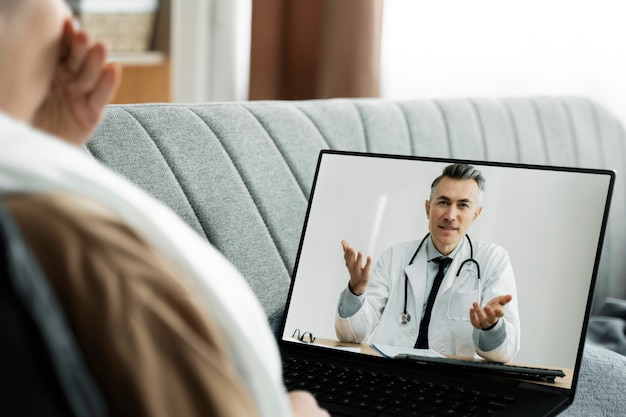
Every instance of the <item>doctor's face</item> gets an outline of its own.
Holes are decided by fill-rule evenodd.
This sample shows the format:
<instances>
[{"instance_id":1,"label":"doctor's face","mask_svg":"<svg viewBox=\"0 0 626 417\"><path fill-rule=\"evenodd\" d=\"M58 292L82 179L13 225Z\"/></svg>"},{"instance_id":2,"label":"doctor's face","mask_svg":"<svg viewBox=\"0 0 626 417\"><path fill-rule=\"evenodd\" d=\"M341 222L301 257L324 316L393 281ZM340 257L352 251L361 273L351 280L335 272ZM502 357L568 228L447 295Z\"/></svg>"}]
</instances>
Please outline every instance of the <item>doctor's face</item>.
<instances>
[{"instance_id":1,"label":"doctor's face","mask_svg":"<svg viewBox=\"0 0 626 417\"><path fill-rule=\"evenodd\" d=\"M474 179L458 180L444 177L435 188L432 193L431 199L426 201L426 212L429 223L429 230L436 248L444 255L451 253L458 245L482 210L479 199L480 191L477 183Z\"/></svg>"}]
</instances>

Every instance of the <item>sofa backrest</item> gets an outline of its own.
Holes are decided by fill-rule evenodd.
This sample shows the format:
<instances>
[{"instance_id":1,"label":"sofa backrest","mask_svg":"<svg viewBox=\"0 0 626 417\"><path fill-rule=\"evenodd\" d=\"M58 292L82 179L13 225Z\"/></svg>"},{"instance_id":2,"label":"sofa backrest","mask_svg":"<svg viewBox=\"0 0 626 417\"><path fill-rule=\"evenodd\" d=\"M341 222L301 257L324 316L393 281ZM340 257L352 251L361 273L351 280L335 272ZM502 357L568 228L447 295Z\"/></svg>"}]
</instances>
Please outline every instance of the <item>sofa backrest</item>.
<instances>
[{"instance_id":1,"label":"sofa backrest","mask_svg":"<svg viewBox=\"0 0 626 417\"><path fill-rule=\"evenodd\" d=\"M108 107L104 119L87 146L89 153L173 209L193 228L219 249L244 275L261 301L273 327L277 328L288 290L318 155L320 149L333 149L414 155L614 169L618 174L595 298L600 301L609 295L626 298L626 281L622 278L626 265L626 257L622 253L626 244L626 197L622 173L626 164L626 134L621 123L601 106L584 98L570 97L463 99L400 101L376 99L341 99L306 101L269 101L234 103L122 105Z\"/></svg>"}]
</instances>

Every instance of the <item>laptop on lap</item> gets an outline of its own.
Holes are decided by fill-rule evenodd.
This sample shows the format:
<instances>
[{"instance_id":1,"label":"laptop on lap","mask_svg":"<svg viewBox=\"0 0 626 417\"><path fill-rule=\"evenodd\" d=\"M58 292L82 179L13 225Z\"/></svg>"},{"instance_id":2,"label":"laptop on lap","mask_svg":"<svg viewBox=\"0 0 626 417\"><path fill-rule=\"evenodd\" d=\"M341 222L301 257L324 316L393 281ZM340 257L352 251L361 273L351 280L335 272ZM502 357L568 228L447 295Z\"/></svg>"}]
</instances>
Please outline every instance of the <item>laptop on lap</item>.
<instances>
[{"instance_id":1,"label":"laptop on lap","mask_svg":"<svg viewBox=\"0 0 626 417\"><path fill-rule=\"evenodd\" d=\"M309 390L333 416L554 416L573 402L615 176L613 171L603 170L333 151L324 151L320 154L279 339L287 388ZM483 207L456 251L450 269L436 293L429 330L431 346L416 348L413 342L428 308L425 294L434 286L424 278L426 269L418 269L419 259L433 250L426 241L439 242L437 236L428 237L430 215L434 215L434 202L429 203L432 183L448 165L470 165L480 171L487 184L479 204ZM344 307L350 276L345 264L342 240L363 253L363 262L370 255L373 269L394 271L386 281L381 271L371 272L372 280L358 306ZM513 301L504 304L500 327L477 331L469 316L473 300L484 306L499 291L513 292ZM438 205L464 211L465 202L444 196ZM495 247L505 250L492 259L507 259L501 265L480 252ZM398 246L413 256L390 255L389 249ZM495 337L478 342L483 333L494 330ZM508 285L499 285L499 275L506 275ZM345 328L346 317L366 317L354 320ZM502 340L510 341L510 348L504 349Z\"/></svg>"}]
</instances>

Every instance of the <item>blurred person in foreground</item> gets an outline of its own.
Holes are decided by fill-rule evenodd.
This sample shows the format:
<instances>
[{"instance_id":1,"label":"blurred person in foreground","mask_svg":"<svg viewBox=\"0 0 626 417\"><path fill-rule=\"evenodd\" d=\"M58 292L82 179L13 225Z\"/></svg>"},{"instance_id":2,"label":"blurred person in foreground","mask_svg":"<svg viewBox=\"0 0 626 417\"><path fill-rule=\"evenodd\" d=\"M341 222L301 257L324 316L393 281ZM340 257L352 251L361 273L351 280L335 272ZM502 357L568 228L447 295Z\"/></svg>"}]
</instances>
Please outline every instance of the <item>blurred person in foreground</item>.
<instances>
[{"instance_id":1,"label":"blurred person in foreground","mask_svg":"<svg viewBox=\"0 0 626 417\"><path fill-rule=\"evenodd\" d=\"M227 416L327 416L308 392L286 393L282 381L279 354L261 306L240 274L213 248L167 208L81 151L79 147L87 142L119 84L121 71L118 65L107 63L107 50L102 43L91 41L86 33L75 28L70 9L63 0L0 0L0 202L8 208L51 284L67 316L90 369L113 415L156 416L187 416L204 415Z\"/></svg>"}]
</instances>

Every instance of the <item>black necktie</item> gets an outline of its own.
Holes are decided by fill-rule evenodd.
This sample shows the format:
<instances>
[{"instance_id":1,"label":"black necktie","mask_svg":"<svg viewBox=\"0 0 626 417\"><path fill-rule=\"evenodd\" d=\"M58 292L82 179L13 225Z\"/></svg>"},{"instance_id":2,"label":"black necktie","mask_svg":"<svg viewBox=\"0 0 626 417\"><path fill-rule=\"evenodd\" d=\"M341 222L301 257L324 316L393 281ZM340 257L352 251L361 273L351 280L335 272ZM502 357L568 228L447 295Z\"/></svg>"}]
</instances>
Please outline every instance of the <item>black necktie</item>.
<instances>
[{"instance_id":1,"label":"black necktie","mask_svg":"<svg viewBox=\"0 0 626 417\"><path fill-rule=\"evenodd\" d=\"M450 258L439 258L432 260L438 264L439 268L431 289L424 314L420 326L419 334L414 348L429 349L428 338L428 329L433 305L440 286L443 280L445 269L453 260Z\"/></svg>"}]
</instances>

